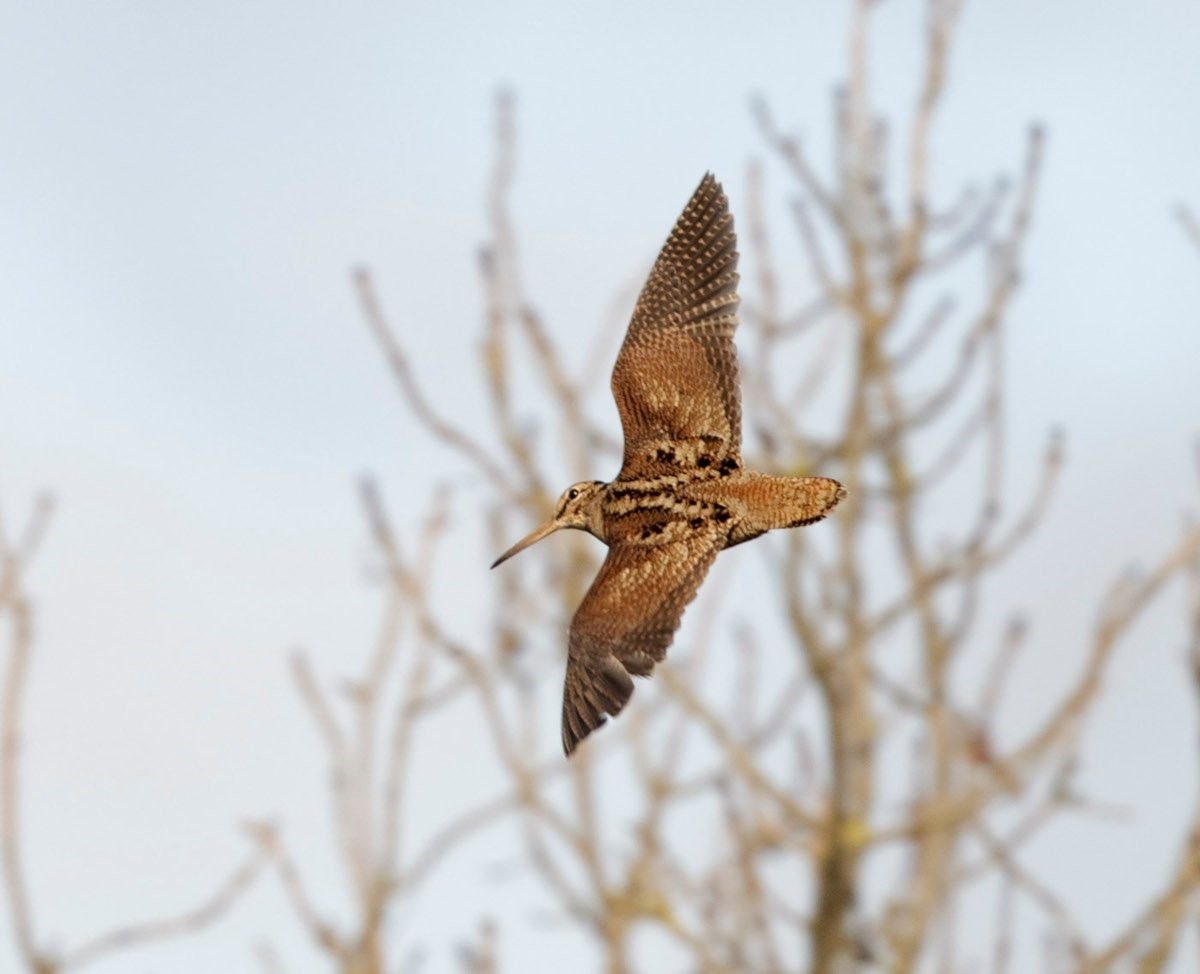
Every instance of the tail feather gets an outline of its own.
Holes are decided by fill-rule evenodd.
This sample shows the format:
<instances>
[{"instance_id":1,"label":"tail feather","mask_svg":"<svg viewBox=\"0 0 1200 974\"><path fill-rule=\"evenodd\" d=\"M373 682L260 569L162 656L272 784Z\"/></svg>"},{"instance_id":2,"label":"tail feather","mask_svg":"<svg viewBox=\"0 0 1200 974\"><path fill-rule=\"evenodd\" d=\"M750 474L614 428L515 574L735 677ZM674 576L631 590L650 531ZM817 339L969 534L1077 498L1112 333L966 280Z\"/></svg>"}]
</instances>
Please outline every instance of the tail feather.
<instances>
[{"instance_id":1,"label":"tail feather","mask_svg":"<svg viewBox=\"0 0 1200 974\"><path fill-rule=\"evenodd\" d=\"M610 653L602 657L593 655L569 656L565 679L562 716L562 737L564 751L569 757L581 741L605 721L607 715L614 716L622 710L633 693L633 680L619 660Z\"/></svg>"},{"instance_id":2,"label":"tail feather","mask_svg":"<svg viewBox=\"0 0 1200 974\"><path fill-rule=\"evenodd\" d=\"M730 484L726 489L743 505L743 512L725 547L730 547L750 540L772 530L798 527L814 523L826 517L846 495L846 489L838 481L822 477L780 477L760 475L751 475L739 483Z\"/></svg>"},{"instance_id":3,"label":"tail feather","mask_svg":"<svg viewBox=\"0 0 1200 974\"><path fill-rule=\"evenodd\" d=\"M826 517L847 494L845 487L838 481L822 477L801 477L797 478L779 478L783 483L785 502L781 507L780 514L787 520L783 523L772 527L796 527L814 523Z\"/></svg>"}]
</instances>

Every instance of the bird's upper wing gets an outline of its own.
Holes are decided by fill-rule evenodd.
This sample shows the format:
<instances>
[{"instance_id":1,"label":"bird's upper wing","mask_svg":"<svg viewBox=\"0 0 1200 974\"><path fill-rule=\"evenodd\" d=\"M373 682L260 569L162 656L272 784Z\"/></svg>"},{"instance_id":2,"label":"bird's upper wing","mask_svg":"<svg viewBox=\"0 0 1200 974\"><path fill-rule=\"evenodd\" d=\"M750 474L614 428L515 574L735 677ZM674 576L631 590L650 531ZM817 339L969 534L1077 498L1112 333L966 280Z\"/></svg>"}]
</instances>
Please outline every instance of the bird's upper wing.
<instances>
[{"instance_id":1,"label":"bird's upper wing","mask_svg":"<svg viewBox=\"0 0 1200 974\"><path fill-rule=\"evenodd\" d=\"M686 607L691 602L725 539L725 529L711 521L696 522L676 521L667 525L668 530L651 535L653 542L619 541L611 545L606 559L572 620L563 700L562 733L564 750L569 756L581 740L603 723L605 714L615 715L622 709L634 690L631 675L648 676L656 663L663 660Z\"/></svg>"},{"instance_id":2,"label":"bird's upper wing","mask_svg":"<svg viewBox=\"0 0 1200 974\"><path fill-rule=\"evenodd\" d=\"M729 457L740 463L740 392L737 357L733 337L737 322L738 284L736 239L726 197L716 178L707 173L683 211L661 251L639 297L610 382L624 430L624 458L619 480L636 480L672 472L679 467L692 467L702 455L714 463Z\"/></svg>"}]
</instances>

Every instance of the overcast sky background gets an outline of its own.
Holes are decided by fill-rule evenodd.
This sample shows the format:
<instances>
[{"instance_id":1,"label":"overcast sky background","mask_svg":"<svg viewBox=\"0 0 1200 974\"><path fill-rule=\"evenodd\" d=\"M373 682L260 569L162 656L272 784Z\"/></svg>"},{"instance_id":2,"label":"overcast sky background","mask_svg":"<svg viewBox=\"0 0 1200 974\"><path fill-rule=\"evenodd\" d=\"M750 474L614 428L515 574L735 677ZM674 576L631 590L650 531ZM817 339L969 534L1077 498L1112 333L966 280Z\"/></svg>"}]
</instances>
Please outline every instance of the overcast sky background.
<instances>
[{"instance_id":1,"label":"overcast sky background","mask_svg":"<svg viewBox=\"0 0 1200 974\"><path fill-rule=\"evenodd\" d=\"M31 582L39 606L37 658L28 705L24 810L37 916L66 944L117 923L189 903L241 855L240 819L273 814L313 848L306 859L329 885L323 774L310 729L284 677L287 651L305 644L327 675L353 670L368 645L378 601L364 580L365 537L352 483L362 471L377 473L396 511L421 507L433 482L461 479L462 469L419 434L405 414L356 309L348 270L366 261L430 386L453 389L458 357L474 350L481 309L474 253L482 236L494 90L505 83L519 98L519 170L514 206L527 284L567 352L580 362L615 289L644 267L702 172L716 171L741 211L746 162L761 150L746 104L761 91L784 123L827 146L830 86L843 74L846 4L801 2L673 3L4 3L0 8L0 506L10 526L20 522L39 488L52 489L61 506ZM1049 426L1067 429L1069 463L1052 519L1002 593L1002 603L1027 606L1039 626L1031 684L1067 675L1098 595L1120 565L1165 549L1198 493L1190 441L1200 430L1200 260L1170 215L1178 200L1200 206L1200 6L1193 3L974 3L962 24L933 166L936 187L1018 164L1028 122L1046 123L1050 150L1021 292L1010 317L1014 473L1031 472ZM1117 921L1164 872L1196 790L1195 726L1183 674L1180 594L1176 591L1117 667L1089 748L1088 779L1100 796L1135 810L1128 822L1056 831L1057 856L1096 930ZM512 970L572 953L479 879L485 844L433 885L400 936L429 941L443 970L450 942L499 909ZM293 972L322 970L269 882L222 929L96 971L252 971L251 945L268 934ZM921 6L895 0L879 15L874 80L885 106L906 108L920 51ZM489 551L461 552L443 576L464 597L487 595ZM0 932L0 971L12 965L6 932ZM468 395L454 408L469 423L477 406Z\"/></svg>"}]
</instances>

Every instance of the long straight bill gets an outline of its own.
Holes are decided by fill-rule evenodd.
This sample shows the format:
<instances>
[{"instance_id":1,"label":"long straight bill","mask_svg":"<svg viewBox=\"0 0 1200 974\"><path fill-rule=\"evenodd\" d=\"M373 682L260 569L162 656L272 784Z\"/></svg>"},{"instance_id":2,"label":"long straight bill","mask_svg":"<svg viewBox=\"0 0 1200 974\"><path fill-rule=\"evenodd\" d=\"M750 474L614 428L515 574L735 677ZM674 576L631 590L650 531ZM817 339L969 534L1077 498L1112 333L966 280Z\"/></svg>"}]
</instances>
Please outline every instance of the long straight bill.
<instances>
[{"instance_id":1,"label":"long straight bill","mask_svg":"<svg viewBox=\"0 0 1200 974\"><path fill-rule=\"evenodd\" d=\"M538 528L530 534L516 543L496 559L490 567L493 569L517 554L551 534L560 527L555 521L551 520Z\"/></svg>"}]
</instances>

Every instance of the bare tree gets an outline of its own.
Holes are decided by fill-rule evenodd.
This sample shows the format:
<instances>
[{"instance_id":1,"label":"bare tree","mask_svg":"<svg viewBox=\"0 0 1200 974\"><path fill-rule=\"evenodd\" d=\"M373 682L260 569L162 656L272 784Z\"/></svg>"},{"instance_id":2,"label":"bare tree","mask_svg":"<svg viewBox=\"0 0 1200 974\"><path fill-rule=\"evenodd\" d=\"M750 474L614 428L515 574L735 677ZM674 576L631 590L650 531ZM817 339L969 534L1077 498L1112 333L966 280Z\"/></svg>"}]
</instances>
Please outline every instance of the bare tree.
<instances>
[{"instance_id":1,"label":"bare tree","mask_svg":"<svg viewBox=\"0 0 1200 974\"><path fill-rule=\"evenodd\" d=\"M1023 737L1007 733L1007 685L1029 632L1019 615L996 627L985 610L985 581L1017 554L1046 513L1063 455L1053 435L1022 502L1008 498L1004 336L1038 188L1045 138L1033 129L1016 172L948 195L932 176L936 126L962 3L930 0L917 102L899 123L878 114L870 82L871 0L854 0L846 84L834 95L834 160L822 167L761 101L752 106L770 163L754 162L746 176L742 352L747 402L747 454L759 470L832 474L851 492L825 531L792 533L758 545L771 595L750 618L721 603L730 579L718 571L671 661L622 718L566 763L536 727L542 673L558 671L564 625L597 568L594 546L568 537L493 580L496 596L488 631L467 635L434 609L434 557L451 524L451 502L440 490L410 552L370 481L361 492L385 601L378 634L359 676L332 693L297 652L291 675L317 732L328 768L334 841L352 907L346 920L327 889L316 890L284 829L265 820L251 827L255 850L206 903L175 918L115 931L60 954L49 951L34 925L20 854L18 737L33 636L23 573L43 531L44 506L21 542L0 541L0 608L10 623L1 762L4 888L20 957L29 971L58 974L140 943L197 930L216 920L269 862L301 928L340 974L375 974L419 965L389 933L397 911L463 840L501 821L515 823L527 864L563 916L589 933L609 974L636 970L638 930L657 928L690 970L734 972L963 969L958 904L985 881L1000 888L988 961L997 974L1017 964L1016 904L1032 906L1049 936L1048 970L1163 971L1198 908L1200 809L1161 888L1107 940L1088 938L1067 901L1026 862L1026 846L1054 820L1089 809L1077 783L1082 737L1115 654L1167 585L1185 579L1191 599L1190 656L1200 698L1200 530L1191 524L1147 571L1119 574L1102 600L1077 674ZM508 199L516 168L513 100L504 94L497 104L496 162L488 192L490 237L479 258L486 305L477 371L495 427L480 436L427 391L366 270L354 278L364 313L412 416L483 485L491 550L550 510L556 491L546 473L548 450L561 451L575 480L595 475L621 455L614 429L594 417L605 395L590 364L618 344L627 294L597 335L587 371L573 371L524 285ZM431 717L464 703L476 710L507 786L414 844L407 821L416 741ZM497 927L485 920L459 960L472 973L498 969ZM772 218L781 195L806 264L801 274L783 270ZM715 823L702 851L686 821ZM523 396L516 375L536 377L542 398ZM257 955L265 971L283 967L266 943ZM617 808L606 797L615 776L625 783ZM784 172L787 189L768 187L768 170ZM1197 239L1195 219L1181 209L1183 228Z\"/></svg>"},{"instance_id":2,"label":"bare tree","mask_svg":"<svg viewBox=\"0 0 1200 974\"><path fill-rule=\"evenodd\" d=\"M1059 436L1052 436L1019 501L1009 498L1005 334L1034 212L1045 138L1033 129L1013 173L950 193L934 179L935 136L962 0L929 0L916 104L898 121L881 117L870 86L872 0L854 0L845 85L834 95L834 159L821 166L760 100L753 107L767 157L746 172L741 353L745 380L748 459L762 471L836 475L851 494L827 526L758 543L764 595L751 616L726 603L731 577L718 569L679 644L634 706L566 762L538 727L536 700L557 693L565 626L597 568L596 549L580 536L563 538L490 581L496 593L487 630L467 633L437 610L435 556L454 524L451 496L439 489L410 549L371 481L361 491L384 605L376 639L357 678L328 690L303 652L293 655L292 678L316 730L330 780L332 834L351 909L316 883L293 841L272 821L252 824L253 850L205 902L172 918L119 929L63 951L52 950L30 904L20 825L20 732L34 637L25 572L42 536L50 506L44 502L16 541L0 530L0 613L8 624L0 724L0 832L4 895L20 961L29 973L62 974L136 946L209 927L269 865L298 922L325 961L341 974L380 974L419 967L419 955L392 935L394 916L466 839L501 822L516 827L524 862L561 915L589 935L605 971L622 974L641 968L638 932L654 928L672 945L681 968L707 972L1014 971L1030 929L1013 920L1018 904L1037 915L1051 972L1165 971L1200 906L1200 808L1194 810L1171 871L1119 929L1090 937L1067 900L1032 866L1026 849L1053 821L1090 810L1080 790L1081 742L1116 654L1167 587L1180 582L1188 594L1187 656L1200 701L1200 528L1191 522L1147 570L1118 573L1081 640L1083 665L1032 727L1014 736L1007 687L1030 635L1023 616L994 622L986 585L1046 516L1063 455ZM621 447L592 364L617 346L632 293L620 295L582 370L573 369L524 284L508 197L516 172L514 100L503 94L497 104L496 160L488 191L489 238L478 261L486 304L476 373L494 426L482 435L431 394L366 270L354 275L365 318L389 365L406 408L448 455L472 471L484 496L489 551L548 513L558 489L546 473L553 450L579 480L614 466ZM453 707L473 710L504 784L498 793L448 815L436 831L415 842L407 812L416 791L413 754L431 719ZM961 903L987 882L999 889L989 945L963 951ZM499 970L499 929L486 918L458 959L470 974ZM805 259L800 271L780 259L780 210ZM284 969L270 944L257 952L264 971ZM1200 246L1195 216L1180 210L1183 229ZM533 397L518 376L535 378L541 395Z\"/></svg>"},{"instance_id":3,"label":"bare tree","mask_svg":"<svg viewBox=\"0 0 1200 974\"><path fill-rule=\"evenodd\" d=\"M321 902L311 891L279 827L263 821L254 827L260 846L273 863L294 914L317 947L342 974L379 974L396 969L395 959L402 947L389 939L389 924L398 909L461 841L520 807L515 796L505 793L448 817L442 827L409 853L414 844L406 826L406 809L412 788L411 756L423 723L459 699L470 685L457 666L447 666L463 651L429 610L428 593L436 550L450 522L445 494L439 494L423 526L416 550L407 556L392 528L375 485L367 480L360 491L382 580L385 604L377 636L360 677L347 683L336 698L323 689L305 655L297 652L292 661L293 680L319 735L328 763L336 849L351 896L351 922L339 924L334 918L340 902ZM464 966L473 973L492 970L495 931L485 923L479 944L463 950ZM420 963L416 945L405 953L405 970ZM267 971L276 965L264 959ZM260 959L274 957L269 950Z\"/></svg>"},{"instance_id":4,"label":"bare tree","mask_svg":"<svg viewBox=\"0 0 1200 974\"><path fill-rule=\"evenodd\" d=\"M22 718L34 649L35 611L23 577L43 539L52 506L49 497L41 497L24 531L12 538L0 519L0 617L8 627L4 659L3 696L0 700L0 864L3 868L3 893L18 958L27 974L67 974L141 946L200 932L220 919L254 880L262 865L262 854L254 848L213 892L192 907L164 918L117 927L65 949L54 949L42 926L36 922L30 894L30 880L25 870L20 789Z\"/></svg>"}]
</instances>

